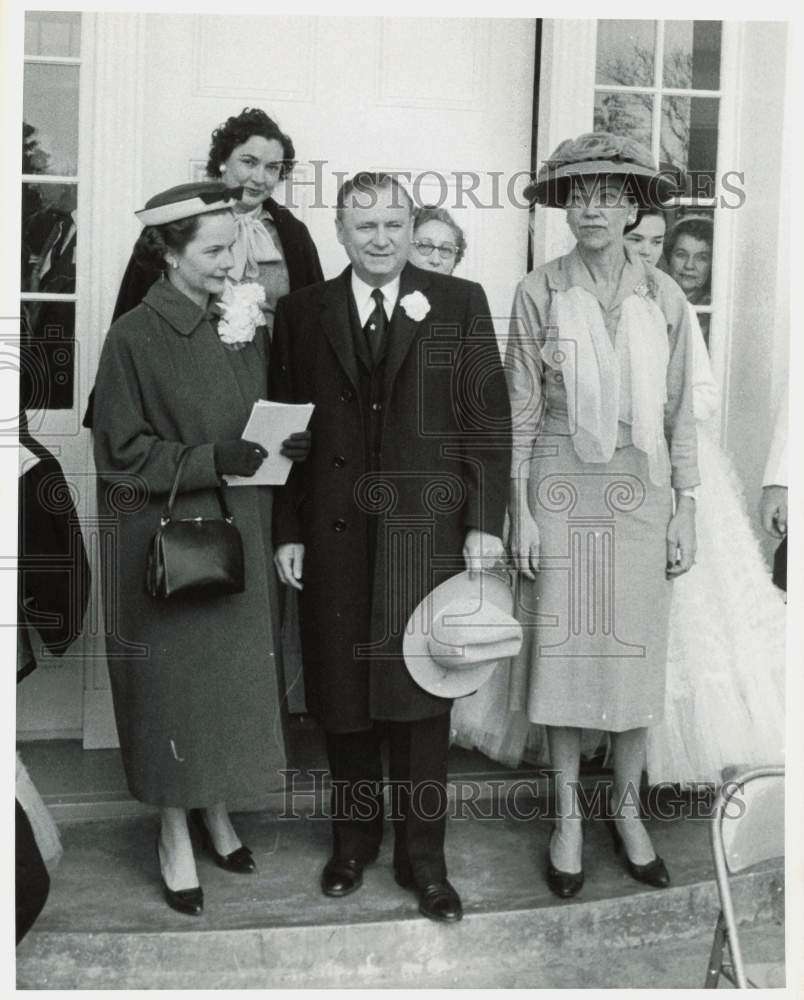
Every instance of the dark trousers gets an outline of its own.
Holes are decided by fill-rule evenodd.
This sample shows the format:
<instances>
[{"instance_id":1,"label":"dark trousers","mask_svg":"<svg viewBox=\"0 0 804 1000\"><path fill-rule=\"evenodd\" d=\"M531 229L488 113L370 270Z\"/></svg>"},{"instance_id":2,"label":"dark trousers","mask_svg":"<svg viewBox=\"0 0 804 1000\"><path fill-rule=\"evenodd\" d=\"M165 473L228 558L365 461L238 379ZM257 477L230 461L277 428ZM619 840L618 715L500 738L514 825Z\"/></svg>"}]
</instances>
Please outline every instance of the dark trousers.
<instances>
[{"instance_id":1,"label":"dark trousers","mask_svg":"<svg viewBox=\"0 0 804 1000\"><path fill-rule=\"evenodd\" d=\"M334 858L355 859L367 863L376 857L382 840L384 815L382 743L387 738L389 749L390 809L394 834L393 867L401 878L422 885L447 878L444 850L447 804L446 787L450 716L448 712L436 717L408 722L377 721L370 730L345 734L327 734L327 749L333 782L331 799Z\"/></svg>"},{"instance_id":2,"label":"dark trousers","mask_svg":"<svg viewBox=\"0 0 804 1000\"><path fill-rule=\"evenodd\" d=\"M16 921L16 944L20 942L27 933L37 918L45 904L49 891L50 883L48 873L35 840L29 820L19 801L15 801L15 899Z\"/></svg>"}]
</instances>

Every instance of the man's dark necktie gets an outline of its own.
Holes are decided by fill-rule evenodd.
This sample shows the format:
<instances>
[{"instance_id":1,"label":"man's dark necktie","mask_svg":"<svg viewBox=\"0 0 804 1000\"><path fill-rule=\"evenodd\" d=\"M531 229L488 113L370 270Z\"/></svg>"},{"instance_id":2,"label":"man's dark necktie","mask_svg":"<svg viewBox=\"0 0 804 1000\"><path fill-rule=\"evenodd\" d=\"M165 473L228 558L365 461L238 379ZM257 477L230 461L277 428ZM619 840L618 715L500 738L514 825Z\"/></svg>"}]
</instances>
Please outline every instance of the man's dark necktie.
<instances>
[{"instance_id":1,"label":"man's dark necktie","mask_svg":"<svg viewBox=\"0 0 804 1000\"><path fill-rule=\"evenodd\" d=\"M376 365L380 357L385 338L387 321L383 303L384 299L382 291L378 289L374 289L371 296L376 305L363 328L373 365Z\"/></svg>"}]
</instances>

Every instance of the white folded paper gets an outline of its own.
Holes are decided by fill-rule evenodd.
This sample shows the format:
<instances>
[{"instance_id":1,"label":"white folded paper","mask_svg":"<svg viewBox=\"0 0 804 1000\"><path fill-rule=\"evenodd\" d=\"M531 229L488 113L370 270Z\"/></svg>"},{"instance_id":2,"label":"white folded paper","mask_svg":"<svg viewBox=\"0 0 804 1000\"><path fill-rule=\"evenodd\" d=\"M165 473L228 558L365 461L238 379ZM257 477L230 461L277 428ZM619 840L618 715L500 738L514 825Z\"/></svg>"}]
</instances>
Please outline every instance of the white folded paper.
<instances>
[{"instance_id":1,"label":"white folded paper","mask_svg":"<svg viewBox=\"0 0 804 1000\"><path fill-rule=\"evenodd\" d=\"M227 475L223 477L230 486L282 485L286 482L293 462L281 454L281 445L292 433L302 431L306 428L314 410L314 404L288 404L259 400L254 403L249 419L241 437L246 440L261 444L269 453L253 477Z\"/></svg>"}]
</instances>

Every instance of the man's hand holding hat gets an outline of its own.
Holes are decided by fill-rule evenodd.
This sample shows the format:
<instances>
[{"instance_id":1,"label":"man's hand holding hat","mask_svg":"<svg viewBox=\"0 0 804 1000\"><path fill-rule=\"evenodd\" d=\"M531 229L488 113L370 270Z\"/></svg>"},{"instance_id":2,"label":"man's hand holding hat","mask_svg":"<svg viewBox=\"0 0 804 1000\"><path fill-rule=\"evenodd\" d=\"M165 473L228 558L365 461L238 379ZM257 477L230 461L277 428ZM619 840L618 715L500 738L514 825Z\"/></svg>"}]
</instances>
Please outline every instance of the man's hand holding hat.
<instances>
[{"instance_id":1,"label":"man's hand holding hat","mask_svg":"<svg viewBox=\"0 0 804 1000\"><path fill-rule=\"evenodd\" d=\"M502 540L498 537L476 529L470 529L466 535L463 548L463 554L469 575L473 576L485 569L491 569L498 565L505 563L505 551Z\"/></svg>"}]
</instances>

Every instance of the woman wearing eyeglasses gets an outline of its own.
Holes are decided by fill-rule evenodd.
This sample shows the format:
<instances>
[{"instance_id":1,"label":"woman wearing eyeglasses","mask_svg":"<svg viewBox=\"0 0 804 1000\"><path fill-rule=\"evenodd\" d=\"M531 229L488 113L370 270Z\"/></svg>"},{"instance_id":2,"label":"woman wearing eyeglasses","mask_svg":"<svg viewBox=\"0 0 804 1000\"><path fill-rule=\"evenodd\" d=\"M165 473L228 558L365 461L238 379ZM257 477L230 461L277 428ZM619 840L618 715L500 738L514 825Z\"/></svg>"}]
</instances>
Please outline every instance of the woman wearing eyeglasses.
<instances>
[{"instance_id":1,"label":"woman wearing eyeglasses","mask_svg":"<svg viewBox=\"0 0 804 1000\"><path fill-rule=\"evenodd\" d=\"M414 237L411 243L409 259L415 266L450 275L464 256L467 244L463 231L457 224L447 210L433 206L424 206L416 209L414 213Z\"/></svg>"}]
</instances>

